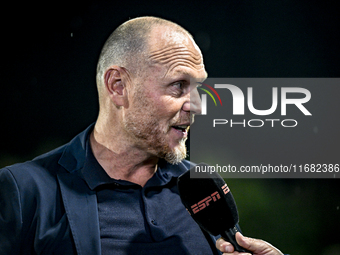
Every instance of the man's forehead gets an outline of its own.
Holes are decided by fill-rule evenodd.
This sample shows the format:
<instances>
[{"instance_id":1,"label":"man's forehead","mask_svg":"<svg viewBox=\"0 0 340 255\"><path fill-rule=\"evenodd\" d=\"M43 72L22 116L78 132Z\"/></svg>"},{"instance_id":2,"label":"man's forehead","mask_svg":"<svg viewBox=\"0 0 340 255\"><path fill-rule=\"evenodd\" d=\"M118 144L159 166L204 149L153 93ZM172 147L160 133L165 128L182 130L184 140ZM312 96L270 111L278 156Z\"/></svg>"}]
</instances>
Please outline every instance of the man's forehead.
<instances>
[{"instance_id":1,"label":"man's forehead","mask_svg":"<svg viewBox=\"0 0 340 255\"><path fill-rule=\"evenodd\" d=\"M156 26L151 30L148 41L149 49L149 56L152 57L157 54L168 54L172 53L175 54L183 50L187 50L197 58L201 57L201 53L200 50L190 35L184 30L176 29L172 27L164 26Z\"/></svg>"},{"instance_id":2,"label":"man's forehead","mask_svg":"<svg viewBox=\"0 0 340 255\"><path fill-rule=\"evenodd\" d=\"M191 60L195 63L200 64L202 61L202 57L200 53L192 47L187 47L189 46L178 44L170 43L159 49L150 50L149 54L148 55L149 60L156 63L166 63L170 61L174 58L176 57L181 58L191 58Z\"/></svg>"},{"instance_id":3,"label":"man's forehead","mask_svg":"<svg viewBox=\"0 0 340 255\"><path fill-rule=\"evenodd\" d=\"M169 36L167 31L163 32L158 30L151 33L149 48L148 52L147 57L149 64L154 65L159 65L168 67L167 74L172 73L170 74L182 72L183 74L187 74L192 75L189 71L179 67L184 67L201 72L204 70L203 59L200 51L193 40L186 34L181 33L177 36L175 31L175 35ZM205 76L205 72L204 74L199 76Z\"/></svg>"},{"instance_id":4,"label":"man's forehead","mask_svg":"<svg viewBox=\"0 0 340 255\"><path fill-rule=\"evenodd\" d=\"M154 26L151 30L149 36L149 43L152 49L153 48L157 48L165 46L163 45L176 44L188 44L191 40L190 36L184 29L180 29L173 26L166 26L163 25L159 26Z\"/></svg>"},{"instance_id":5,"label":"man's forehead","mask_svg":"<svg viewBox=\"0 0 340 255\"><path fill-rule=\"evenodd\" d=\"M204 68L204 66L202 69L198 70L196 69L194 73L192 69L183 68L179 67L180 68L174 68L171 72L168 72L169 75L180 78L181 76L183 79L187 79L190 80L191 83L195 83L199 82L201 83L208 78L208 74Z\"/></svg>"},{"instance_id":6,"label":"man's forehead","mask_svg":"<svg viewBox=\"0 0 340 255\"><path fill-rule=\"evenodd\" d=\"M163 72L163 77L169 76L187 76L191 78L202 79L206 79L206 72L204 68L203 60L200 54L191 50L186 47L180 46L169 46L165 48L157 51L151 52L148 58L150 66L159 66Z\"/></svg>"}]
</instances>

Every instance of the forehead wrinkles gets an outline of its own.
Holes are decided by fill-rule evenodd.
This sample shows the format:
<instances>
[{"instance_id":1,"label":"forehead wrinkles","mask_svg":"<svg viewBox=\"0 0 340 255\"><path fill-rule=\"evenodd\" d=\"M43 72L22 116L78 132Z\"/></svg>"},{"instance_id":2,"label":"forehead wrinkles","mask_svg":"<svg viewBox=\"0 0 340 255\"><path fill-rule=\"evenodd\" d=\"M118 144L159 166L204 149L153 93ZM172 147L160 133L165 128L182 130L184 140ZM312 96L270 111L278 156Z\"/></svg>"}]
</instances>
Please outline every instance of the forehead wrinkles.
<instances>
[{"instance_id":1,"label":"forehead wrinkles","mask_svg":"<svg viewBox=\"0 0 340 255\"><path fill-rule=\"evenodd\" d=\"M163 48L162 50L151 51L148 58L152 63L156 63L169 66L167 73L179 65L185 65L189 66L194 69L202 69L203 67L201 55L197 52L191 51L187 47L183 46L172 46L174 45Z\"/></svg>"}]
</instances>

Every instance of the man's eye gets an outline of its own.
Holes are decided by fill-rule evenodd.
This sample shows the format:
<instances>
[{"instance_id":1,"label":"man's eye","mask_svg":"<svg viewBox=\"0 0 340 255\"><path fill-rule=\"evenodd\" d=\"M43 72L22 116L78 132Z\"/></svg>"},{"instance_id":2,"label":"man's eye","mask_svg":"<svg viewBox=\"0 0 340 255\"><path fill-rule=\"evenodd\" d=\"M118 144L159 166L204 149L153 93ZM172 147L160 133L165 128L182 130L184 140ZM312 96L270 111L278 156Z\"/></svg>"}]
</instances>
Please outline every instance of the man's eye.
<instances>
[{"instance_id":1,"label":"man's eye","mask_svg":"<svg viewBox=\"0 0 340 255\"><path fill-rule=\"evenodd\" d=\"M183 82L176 82L172 85L175 87L181 90L182 90L184 86Z\"/></svg>"}]
</instances>

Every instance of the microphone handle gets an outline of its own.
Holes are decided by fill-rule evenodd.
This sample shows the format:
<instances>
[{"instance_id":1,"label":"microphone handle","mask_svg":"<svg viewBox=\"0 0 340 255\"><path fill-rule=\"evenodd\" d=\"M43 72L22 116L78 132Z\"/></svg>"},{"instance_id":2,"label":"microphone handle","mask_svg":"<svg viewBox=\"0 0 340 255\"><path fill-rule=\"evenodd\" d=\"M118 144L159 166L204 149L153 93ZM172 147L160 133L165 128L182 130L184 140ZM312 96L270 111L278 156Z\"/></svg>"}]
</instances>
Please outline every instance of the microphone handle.
<instances>
[{"instance_id":1,"label":"microphone handle","mask_svg":"<svg viewBox=\"0 0 340 255\"><path fill-rule=\"evenodd\" d=\"M239 232L239 231L235 225L233 228L231 228L220 235L225 239L225 240L231 243L234 247L235 251L243 252L247 252L248 253L253 254L253 253L240 246L237 242L235 236L236 233Z\"/></svg>"}]
</instances>

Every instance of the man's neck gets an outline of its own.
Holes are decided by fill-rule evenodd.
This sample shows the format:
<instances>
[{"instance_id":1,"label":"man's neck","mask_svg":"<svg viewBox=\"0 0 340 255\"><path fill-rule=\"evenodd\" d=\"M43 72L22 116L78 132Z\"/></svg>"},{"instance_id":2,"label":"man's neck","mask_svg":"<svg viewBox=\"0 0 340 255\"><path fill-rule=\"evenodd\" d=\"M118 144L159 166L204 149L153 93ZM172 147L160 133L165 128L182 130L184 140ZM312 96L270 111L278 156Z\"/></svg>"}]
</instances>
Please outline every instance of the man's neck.
<instances>
[{"instance_id":1,"label":"man's neck","mask_svg":"<svg viewBox=\"0 0 340 255\"><path fill-rule=\"evenodd\" d=\"M124 143L124 140L117 138L118 139L113 139L99 132L95 127L90 136L90 144L95 157L99 163L110 177L119 180L124 180L144 186L149 179L153 176L157 169L158 157L149 155L149 154L139 149Z\"/></svg>"}]
</instances>

